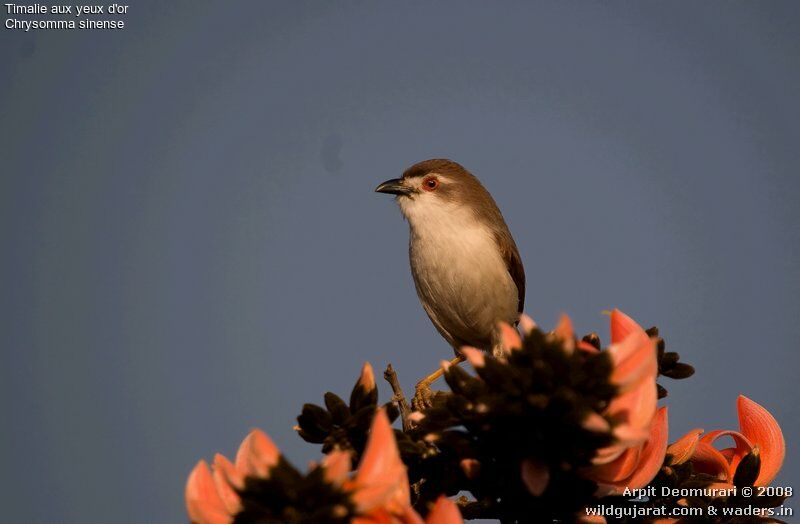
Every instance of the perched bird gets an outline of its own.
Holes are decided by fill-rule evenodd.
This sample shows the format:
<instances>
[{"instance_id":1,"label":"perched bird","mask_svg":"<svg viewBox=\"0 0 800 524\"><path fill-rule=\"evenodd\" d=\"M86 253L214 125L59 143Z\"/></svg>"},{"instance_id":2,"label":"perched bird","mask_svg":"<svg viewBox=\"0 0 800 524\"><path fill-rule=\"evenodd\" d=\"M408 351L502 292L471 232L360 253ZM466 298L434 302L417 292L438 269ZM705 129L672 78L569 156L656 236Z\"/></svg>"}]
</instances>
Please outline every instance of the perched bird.
<instances>
[{"instance_id":1,"label":"perched bird","mask_svg":"<svg viewBox=\"0 0 800 524\"><path fill-rule=\"evenodd\" d=\"M498 322L516 324L523 309L525 294L525 274L516 244L493 198L476 177L459 164L448 159L432 159L415 164L404 172L402 177L385 181L376 188L376 192L393 194L410 228L409 252L411 269L418 296L427 314L438 331L454 349L457 355L454 364L463 360L458 349L466 345L498 353L500 349ZM442 372L436 372L417 384L417 397L430 396L429 386Z\"/></svg>"}]
</instances>

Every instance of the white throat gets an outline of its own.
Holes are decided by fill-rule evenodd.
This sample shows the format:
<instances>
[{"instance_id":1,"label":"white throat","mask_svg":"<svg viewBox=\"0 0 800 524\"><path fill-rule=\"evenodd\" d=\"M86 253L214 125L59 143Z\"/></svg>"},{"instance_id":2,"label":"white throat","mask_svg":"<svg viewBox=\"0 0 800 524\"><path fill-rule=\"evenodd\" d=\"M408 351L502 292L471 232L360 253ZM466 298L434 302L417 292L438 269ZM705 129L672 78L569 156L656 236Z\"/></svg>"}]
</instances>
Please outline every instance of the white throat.
<instances>
[{"instance_id":1,"label":"white throat","mask_svg":"<svg viewBox=\"0 0 800 524\"><path fill-rule=\"evenodd\" d=\"M409 223L413 240L414 235L429 238L454 235L459 236L471 231L488 229L477 221L472 211L454 203L436 201L434 196L422 193L412 198L402 197L397 200L402 213Z\"/></svg>"}]
</instances>

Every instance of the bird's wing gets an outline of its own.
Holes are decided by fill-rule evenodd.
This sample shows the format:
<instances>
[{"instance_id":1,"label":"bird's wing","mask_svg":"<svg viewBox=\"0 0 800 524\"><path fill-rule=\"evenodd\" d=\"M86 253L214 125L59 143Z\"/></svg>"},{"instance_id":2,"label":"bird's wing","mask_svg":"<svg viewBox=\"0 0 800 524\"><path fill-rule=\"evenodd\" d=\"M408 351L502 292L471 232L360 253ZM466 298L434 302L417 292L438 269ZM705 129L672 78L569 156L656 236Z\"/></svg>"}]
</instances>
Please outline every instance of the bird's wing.
<instances>
[{"instance_id":1,"label":"bird's wing","mask_svg":"<svg viewBox=\"0 0 800 524\"><path fill-rule=\"evenodd\" d=\"M496 233L504 238L497 239L508 271L512 278L517 288L518 294L518 314L523 312L525 297L525 274L523 265L518 250L514 241L509 232L507 230Z\"/></svg>"}]
</instances>

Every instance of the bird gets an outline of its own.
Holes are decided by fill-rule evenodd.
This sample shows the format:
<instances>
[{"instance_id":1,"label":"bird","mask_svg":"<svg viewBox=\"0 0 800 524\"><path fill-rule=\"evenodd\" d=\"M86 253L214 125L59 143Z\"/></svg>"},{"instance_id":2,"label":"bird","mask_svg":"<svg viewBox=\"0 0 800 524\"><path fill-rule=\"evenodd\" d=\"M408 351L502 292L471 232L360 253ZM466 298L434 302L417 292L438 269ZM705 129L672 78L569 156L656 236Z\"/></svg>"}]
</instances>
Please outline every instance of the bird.
<instances>
[{"instance_id":1,"label":"bird","mask_svg":"<svg viewBox=\"0 0 800 524\"><path fill-rule=\"evenodd\" d=\"M516 326L523 310L525 299L525 272L516 243L494 199L477 178L459 163L448 159L430 159L415 164L404 171L401 177L387 180L376 187L375 192L394 195L402 214L409 225L409 256L412 276L421 305L438 332L452 347L456 355L450 364L457 364L465 359L459 349L464 346L479 348L498 356L502 354L499 324L503 322ZM431 404L431 385L442 373L441 368L417 383L414 403L426 406Z\"/></svg>"}]
</instances>

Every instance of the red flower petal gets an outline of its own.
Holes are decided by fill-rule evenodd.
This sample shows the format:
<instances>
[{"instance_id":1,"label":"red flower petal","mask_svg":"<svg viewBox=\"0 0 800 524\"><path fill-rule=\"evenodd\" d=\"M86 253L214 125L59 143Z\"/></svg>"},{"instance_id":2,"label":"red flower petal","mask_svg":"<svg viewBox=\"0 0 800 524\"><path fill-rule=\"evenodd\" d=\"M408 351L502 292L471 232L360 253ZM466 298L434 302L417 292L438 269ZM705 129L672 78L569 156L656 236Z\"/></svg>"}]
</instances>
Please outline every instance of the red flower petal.
<instances>
[{"instance_id":1,"label":"red flower petal","mask_svg":"<svg viewBox=\"0 0 800 524\"><path fill-rule=\"evenodd\" d=\"M537 326L536 322L529 316L523 313L520 316L519 324L522 329L524 334L528 334L534 330Z\"/></svg>"},{"instance_id":2,"label":"red flower petal","mask_svg":"<svg viewBox=\"0 0 800 524\"><path fill-rule=\"evenodd\" d=\"M597 413L592 411L583 421L581 425L584 429L595 432L606 432L610 430L610 425L608 421L604 417Z\"/></svg>"},{"instance_id":3,"label":"red flower petal","mask_svg":"<svg viewBox=\"0 0 800 524\"><path fill-rule=\"evenodd\" d=\"M619 457L609 463L593 467L589 475L592 479L601 484L609 484L618 482L627 479L639 465L642 446L625 449Z\"/></svg>"},{"instance_id":4,"label":"red flower petal","mask_svg":"<svg viewBox=\"0 0 800 524\"><path fill-rule=\"evenodd\" d=\"M670 464L677 465L684 463L692 457L700 439L699 436L703 433L703 429L698 428L689 431L689 432L672 444L668 446L667 453L672 456Z\"/></svg>"},{"instance_id":5,"label":"red flower petal","mask_svg":"<svg viewBox=\"0 0 800 524\"><path fill-rule=\"evenodd\" d=\"M645 332L640 330L632 333L621 342L612 344L609 349L614 365L611 378L612 382L619 387L623 392L635 386L646 377L656 377L658 367L655 343Z\"/></svg>"},{"instance_id":6,"label":"red flower petal","mask_svg":"<svg viewBox=\"0 0 800 524\"><path fill-rule=\"evenodd\" d=\"M735 471L739 463L746 455L752 451L753 447L751 443L745 436L738 432L730 430L715 430L704 435L700 440L705 443L709 444L713 444L720 438L727 436L732 437L735 443L735 447L722 450L719 451L726 459L729 464L729 470L732 476Z\"/></svg>"},{"instance_id":7,"label":"red flower petal","mask_svg":"<svg viewBox=\"0 0 800 524\"><path fill-rule=\"evenodd\" d=\"M269 476L269 471L278 461L280 453L277 447L267 435L262 431L258 429L254 429L245 438L238 449L235 461L236 468L246 476L255 476L265 478Z\"/></svg>"},{"instance_id":8,"label":"red flower petal","mask_svg":"<svg viewBox=\"0 0 800 524\"><path fill-rule=\"evenodd\" d=\"M754 485L761 486L766 486L772 481L780 470L785 457L785 441L780 427L775 419L766 409L755 402L744 396L740 395L737 402L740 429L743 434L752 443L758 446L761 454L761 471Z\"/></svg>"},{"instance_id":9,"label":"red flower petal","mask_svg":"<svg viewBox=\"0 0 800 524\"><path fill-rule=\"evenodd\" d=\"M630 479L628 479L627 484L631 489L640 488L647 485L656 475L662 466L666 452L668 436L668 413L666 407L662 407L657 412L654 420L650 438L645 445L642 451L639 466Z\"/></svg>"},{"instance_id":10,"label":"red flower petal","mask_svg":"<svg viewBox=\"0 0 800 524\"><path fill-rule=\"evenodd\" d=\"M597 466L606 464L617 459L628 448L627 444L618 442L609 446L602 448L597 451L592 459L592 464Z\"/></svg>"},{"instance_id":11,"label":"red flower petal","mask_svg":"<svg viewBox=\"0 0 800 524\"><path fill-rule=\"evenodd\" d=\"M504 322L499 322L498 326L500 333L502 346L506 352L508 352L522 348L522 342L517 330L510 325Z\"/></svg>"},{"instance_id":12,"label":"red flower petal","mask_svg":"<svg viewBox=\"0 0 800 524\"><path fill-rule=\"evenodd\" d=\"M613 399L607 409L607 415L618 424L614 429L614 434L619 440L628 442L632 445L638 441L642 442L649 437L650 425L656 412L657 404L656 376L650 376L633 389Z\"/></svg>"},{"instance_id":13,"label":"red flower petal","mask_svg":"<svg viewBox=\"0 0 800 524\"><path fill-rule=\"evenodd\" d=\"M347 480L351 465L351 457L348 452L339 450L334 450L325 457L322 462L322 465L325 469L324 475L327 482L335 485L340 486Z\"/></svg>"},{"instance_id":14,"label":"red flower petal","mask_svg":"<svg viewBox=\"0 0 800 524\"><path fill-rule=\"evenodd\" d=\"M732 480L732 477L728 460L715 448L709 443L700 440L697 445L691 460L695 470L701 473L705 473L714 476L723 481L728 482Z\"/></svg>"},{"instance_id":15,"label":"red flower petal","mask_svg":"<svg viewBox=\"0 0 800 524\"><path fill-rule=\"evenodd\" d=\"M362 367L361 373L358 383L367 391L375 390L376 386L373 368L369 362L365 362Z\"/></svg>"},{"instance_id":16,"label":"red flower petal","mask_svg":"<svg viewBox=\"0 0 800 524\"><path fill-rule=\"evenodd\" d=\"M470 364L475 368L479 368L485 366L485 353L482 351L473 347L468 346L464 346L461 348L461 352L465 357Z\"/></svg>"},{"instance_id":17,"label":"red flower petal","mask_svg":"<svg viewBox=\"0 0 800 524\"><path fill-rule=\"evenodd\" d=\"M620 481L603 482L598 479L598 496L614 494L621 494L626 487L631 489L640 488L648 484L655 476L662 466L667 446L668 423L666 406L658 410L652 424L650 437L641 449L636 467L630 476ZM592 479L592 471L602 466L596 466L590 469L587 476Z\"/></svg>"},{"instance_id":18,"label":"red flower petal","mask_svg":"<svg viewBox=\"0 0 800 524\"><path fill-rule=\"evenodd\" d=\"M616 308L611 311L611 344L619 343L626 339L631 333L638 331L643 331L640 325L633 320L633 319Z\"/></svg>"},{"instance_id":19,"label":"red flower petal","mask_svg":"<svg viewBox=\"0 0 800 524\"><path fill-rule=\"evenodd\" d=\"M478 460L470 458L465 458L460 461L459 465L464 474L468 479L473 480L479 476L481 467L480 463Z\"/></svg>"},{"instance_id":20,"label":"red flower petal","mask_svg":"<svg viewBox=\"0 0 800 524\"><path fill-rule=\"evenodd\" d=\"M227 458L220 454L216 454L214 462L214 466L215 470L220 470L229 484L235 489L242 489L244 486L244 476Z\"/></svg>"},{"instance_id":21,"label":"red flower petal","mask_svg":"<svg viewBox=\"0 0 800 524\"><path fill-rule=\"evenodd\" d=\"M550 472L548 467L535 461L529 460L524 460L521 465L521 477L529 492L535 496L540 496L546 489L550 480Z\"/></svg>"},{"instance_id":22,"label":"red flower petal","mask_svg":"<svg viewBox=\"0 0 800 524\"><path fill-rule=\"evenodd\" d=\"M218 493L213 477L207 463L201 459L190 474L186 484L185 497L187 511L191 521L198 524L226 524L233 521Z\"/></svg>"},{"instance_id":23,"label":"red flower petal","mask_svg":"<svg viewBox=\"0 0 800 524\"><path fill-rule=\"evenodd\" d=\"M393 431L384 409L379 409L375 415L367 444L355 478L353 499L359 511L363 513L378 507L388 508L392 511L400 511L410 504L410 493L407 476L406 469L400 458Z\"/></svg>"},{"instance_id":24,"label":"red flower petal","mask_svg":"<svg viewBox=\"0 0 800 524\"><path fill-rule=\"evenodd\" d=\"M234 488L242 488L244 485L244 481L241 475L227 458L220 454L217 454L214 459L213 476L217 492L224 504L226 511L231 515L238 513L241 509L241 500Z\"/></svg>"},{"instance_id":25,"label":"red flower petal","mask_svg":"<svg viewBox=\"0 0 800 524\"><path fill-rule=\"evenodd\" d=\"M585 509L577 515L575 522L578 524L606 524L607 521L604 516L600 515L587 515Z\"/></svg>"},{"instance_id":26,"label":"red flower petal","mask_svg":"<svg viewBox=\"0 0 800 524\"><path fill-rule=\"evenodd\" d=\"M575 340L573 327L570 318L565 314L561 316L558 324L553 332L554 335L563 342L565 350L570 353L575 349Z\"/></svg>"}]
</instances>

